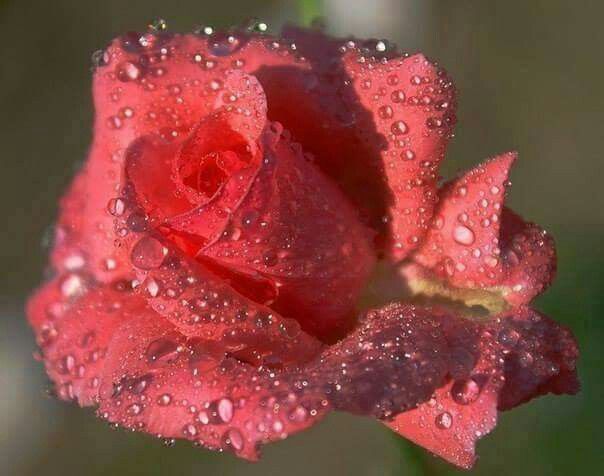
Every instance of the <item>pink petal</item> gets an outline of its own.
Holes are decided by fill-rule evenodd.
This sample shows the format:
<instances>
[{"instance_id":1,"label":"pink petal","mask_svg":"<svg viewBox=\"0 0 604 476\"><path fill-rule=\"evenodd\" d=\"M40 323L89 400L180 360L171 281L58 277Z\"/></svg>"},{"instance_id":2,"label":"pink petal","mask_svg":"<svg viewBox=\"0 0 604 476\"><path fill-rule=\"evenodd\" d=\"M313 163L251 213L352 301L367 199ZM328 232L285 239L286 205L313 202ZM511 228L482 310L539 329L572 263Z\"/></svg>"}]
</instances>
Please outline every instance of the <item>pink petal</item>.
<instances>
[{"instance_id":1,"label":"pink petal","mask_svg":"<svg viewBox=\"0 0 604 476\"><path fill-rule=\"evenodd\" d=\"M101 390L100 415L110 421L131 429L144 431L165 438L186 438L213 449L230 449L243 458L256 459L259 444L284 438L317 422L328 410L335 409L381 418L412 408L429 397L435 388L443 383L451 362L443 322L424 310L401 306L393 306L366 316L357 330L304 366L279 369L258 368L242 362L225 349L222 342L206 340L202 337L186 337L164 319L134 319L122 326L110 343Z\"/></svg>"},{"instance_id":2,"label":"pink petal","mask_svg":"<svg viewBox=\"0 0 604 476\"><path fill-rule=\"evenodd\" d=\"M549 287L556 274L556 252L553 237L538 225L525 221L511 210L504 208L501 218L501 236L504 266L506 270L506 277L502 284L506 289L505 299L514 306L526 304Z\"/></svg>"},{"instance_id":3,"label":"pink petal","mask_svg":"<svg viewBox=\"0 0 604 476\"><path fill-rule=\"evenodd\" d=\"M468 369L452 373L447 384L436 391L432 399L414 410L400 414L386 424L398 433L452 463L464 468L470 468L475 460L475 443L494 428L497 420L497 410L506 410L538 396L549 393L574 394L579 388L576 372L576 363L578 352L575 340L569 330L529 308L521 308L486 323L473 323L468 320L459 320L456 326L449 328L448 337L459 344L457 349L479 355L476 364Z\"/></svg>"},{"instance_id":4,"label":"pink petal","mask_svg":"<svg viewBox=\"0 0 604 476\"><path fill-rule=\"evenodd\" d=\"M504 272L501 258L500 227L500 219L510 167L516 158L516 153L508 153L491 159L443 187L440 192L440 201L433 224L421 247L414 255L413 260L435 271L437 275L447 280L451 285L459 287L489 287L500 283Z\"/></svg>"},{"instance_id":5,"label":"pink petal","mask_svg":"<svg viewBox=\"0 0 604 476\"><path fill-rule=\"evenodd\" d=\"M557 394L576 394L580 387L577 376L576 367L579 353L576 340L570 330L529 307L522 307L512 312L510 316L503 317L497 325L493 326L493 335L497 338L497 343L504 355L505 384L501 392L498 404L499 409L506 410L528 401L538 396L550 393Z\"/></svg>"},{"instance_id":6,"label":"pink petal","mask_svg":"<svg viewBox=\"0 0 604 476\"><path fill-rule=\"evenodd\" d=\"M184 335L190 337L201 337L209 341L221 342L225 349L242 360L258 365L267 364L280 367L289 364L307 361L318 353L322 346L319 341L302 330L296 320L282 316L262 303L261 296L271 300L274 296L274 290L264 279L231 274L219 275L220 269L206 266L186 256L169 245L162 245L161 238L143 234L133 250L133 264L138 267L142 282L138 288L139 294L145 298L153 309L165 317ZM154 248L158 248L158 261L151 260Z\"/></svg>"},{"instance_id":7,"label":"pink petal","mask_svg":"<svg viewBox=\"0 0 604 476\"><path fill-rule=\"evenodd\" d=\"M108 352L105 376L102 382L99 413L102 417L127 428L145 431L163 438L185 438L209 448L231 450L242 458L257 460L259 444L282 439L315 423L325 414L328 404L315 389L306 387L302 380L286 374L284 378L272 371L252 366L227 355L217 342L210 342L200 338L186 338L163 318L151 319L134 319L120 329L112 341Z\"/></svg>"},{"instance_id":8,"label":"pink petal","mask_svg":"<svg viewBox=\"0 0 604 476\"><path fill-rule=\"evenodd\" d=\"M501 292L503 298L513 306L526 304L550 284L555 274L555 250L552 238L538 226L527 222L504 207L505 191L508 183L509 171L516 157L516 153L507 153L489 160L442 187L440 191L440 202L431 229L420 247L413 256L413 261L429 269L437 276L445 280L452 286L462 288L485 288Z\"/></svg>"},{"instance_id":9,"label":"pink petal","mask_svg":"<svg viewBox=\"0 0 604 476\"><path fill-rule=\"evenodd\" d=\"M202 261L207 258L233 272L260 276L274 287L275 293L271 307L283 314L298 320L304 329L321 336L333 334L335 330L350 327L356 301L373 268L374 258L369 231L359 222L356 213L339 190L305 158L300 146L289 141L276 124L270 134L265 134L263 163L246 196L232 209L227 226L218 238L200 250L198 257ZM199 212L207 224L213 215L200 208ZM193 234L195 226L186 230Z\"/></svg>"},{"instance_id":10,"label":"pink petal","mask_svg":"<svg viewBox=\"0 0 604 476\"><path fill-rule=\"evenodd\" d=\"M315 158L318 165L339 184L375 228L386 232L379 241L385 241L386 251L396 259L401 259L417 246L428 227L436 200L437 171L455 120L455 106L454 87L444 72L420 55L406 57L393 54L380 55L371 44L329 38L319 32L290 28L283 33L294 39L297 47L313 64L313 74L307 78L290 80L287 88L281 88L277 78L269 78L270 70L257 73L269 100L269 118L281 121ZM389 224L384 231L384 221Z\"/></svg>"},{"instance_id":11,"label":"pink petal","mask_svg":"<svg viewBox=\"0 0 604 476\"><path fill-rule=\"evenodd\" d=\"M91 283L78 282L83 277L76 275L65 275L46 284L33 296L28 305L28 314L35 328L37 339L49 378L53 381L58 397L64 400L75 400L82 406L88 406L96 403L108 344L115 330L123 323L134 317L153 318L153 313L145 310L145 302L118 285L97 287Z\"/></svg>"}]
</instances>

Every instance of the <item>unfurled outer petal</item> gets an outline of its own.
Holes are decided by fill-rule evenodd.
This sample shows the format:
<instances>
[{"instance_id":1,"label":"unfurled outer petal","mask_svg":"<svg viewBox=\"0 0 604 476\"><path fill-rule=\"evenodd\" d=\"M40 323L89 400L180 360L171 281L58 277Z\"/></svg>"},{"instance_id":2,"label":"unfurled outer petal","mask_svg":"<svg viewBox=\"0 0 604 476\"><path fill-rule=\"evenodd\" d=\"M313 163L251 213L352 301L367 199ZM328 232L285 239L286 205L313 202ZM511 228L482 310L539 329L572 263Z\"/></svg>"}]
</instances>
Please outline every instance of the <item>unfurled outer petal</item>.
<instances>
[{"instance_id":1,"label":"unfurled outer petal","mask_svg":"<svg viewBox=\"0 0 604 476\"><path fill-rule=\"evenodd\" d=\"M151 320L142 318L131 321L120 329L112 341L107 357L106 373L102 383L99 413L102 417L127 428L144 431L165 438L184 438L201 444L211 449L230 449L239 456L255 460L259 444L282 439L315 423L325 414L328 404L316 390L290 375L281 376L265 368L258 368L228 356L218 343L196 337L187 339L164 318Z\"/></svg>"},{"instance_id":2,"label":"unfurled outer petal","mask_svg":"<svg viewBox=\"0 0 604 476\"><path fill-rule=\"evenodd\" d=\"M525 222L518 216L504 207L505 191L508 184L509 171L516 157L516 153L507 153L489 160L442 187L439 193L440 201L432 226L418 250L414 253L412 260L433 272L435 276L446 281L450 285L457 288L490 290L500 295L510 304L514 306L525 304L549 285L555 273L555 250L552 238L536 225Z\"/></svg>"},{"instance_id":3,"label":"unfurled outer petal","mask_svg":"<svg viewBox=\"0 0 604 476\"><path fill-rule=\"evenodd\" d=\"M459 344L458 349L468 352L467 362L472 362L470 355L477 356L475 364L451 374L449 382L435 392L433 398L416 409L399 415L387 423L395 431L452 463L465 468L471 467L475 460L475 445L476 441L491 431L496 423L498 410L506 410L540 395L549 393L562 394L575 394L579 388L576 372L576 363L578 354L576 342L568 330L530 308L518 308L510 314L501 316L485 323L475 323L459 320L458 327L451 327L448 336ZM468 335L474 339L467 340Z\"/></svg>"},{"instance_id":4,"label":"unfurled outer petal","mask_svg":"<svg viewBox=\"0 0 604 476\"><path fill-rule=\"evenodd\" d=\"M185 256L171 244L163 244L161 236L143 235L135 244L132 251L133 263L137 270L141 282L136 292L145 299L153 309L163 316L183 334L188 337L198 337L221 344L229 352L240 360L256 365L268 365L276 367L304 362L317 355L323 345L315 338L303 331L296 320L283 316L266 306L260 298L264 296L271 300L274 290L260 277L231 274L217 274L219 270L208 267L192 258ZM153 256L158 257L154 263L149 258Z\"/></svg>"},{"instance_id":5,"label":"unfurled outer petal","mask_svg":"<svg viewBox=\"0 0 604 476\"><path fill-rule=\"evenodd\" d=\"M264 86L269 100L269 118L281 121L315 158L317 164L342 187L372 225L382 232L379 241L385 251L396 260L401 259L419 244L430 222L435 204L439 164L442 158L455 121L455 94L453 84L443 71L420 55L407 57L394 53L379 53L374 42L350 41L329 38L318 32L289 28L283 34L295 40L297 49L312 63L313 73L303 80L290 80L287 87L282 88L278 76ZM259 71L259 79L270 78L271 70Z\"/></svg>"},{"instance_id":6,"label":"unfurled outer petal","mask_svg":"<svg viewBox=\"0 0 604 476\"><path fill-rule=\"evenodd\" d=\"M334 409L382 418L407 410L428 399L436 387L441 386L454 360L448 345L444 322L427 311L406 306L395 306L368 315L354 332L305 365L274 369L253 366L234 358L224 347L222 342L208 341L201 337L186 337L163 318L131 320L120 329L110 344L101 391L100 414L110 421L129 428L144 431L166 438L185 438L215 449L229 449L248 459L256 459L258 444L280 439L314 424L328 411Z\"/></svg>"},{"instance_id":7,"label":"unfurled outer petal","mask_svg":"<svg viewBox=\"0 0 604 476\"><path fill-rule=\"evenodd\" d=\"M108 344L115 330L123 323L134 317L154 318L154 313L145 309L145 301L133 295L130 288L118 283L99 287L90 280L80 275L72 274L58 277L45 284L28 303L28 314L36 332L37 340L48 375L54 384L57 394L61 399L70 401L75 400L82 406L96 404Z\"/></svg>"}]
</instances>

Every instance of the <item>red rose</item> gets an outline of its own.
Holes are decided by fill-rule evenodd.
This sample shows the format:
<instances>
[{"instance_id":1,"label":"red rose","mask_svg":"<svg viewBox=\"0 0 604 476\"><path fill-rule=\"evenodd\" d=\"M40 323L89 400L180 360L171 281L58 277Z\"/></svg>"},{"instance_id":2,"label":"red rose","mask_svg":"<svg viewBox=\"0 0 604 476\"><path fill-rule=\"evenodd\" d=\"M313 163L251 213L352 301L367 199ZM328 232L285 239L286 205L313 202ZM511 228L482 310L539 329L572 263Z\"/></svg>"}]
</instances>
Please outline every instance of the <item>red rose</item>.
<instances>
[{"instance_id":1,"label":"red rose","mask_svg":"<svg viewBox=\"0 0 604 476\"><path fill-rule=\"evenodd\" d=\"M240 31L209 35L128 34L114 41L98 59L93 88L97 115L89 158L62 202L51 263L56 276L33 295L27 310L48 371L60 398L98 407L99 415L113 423L168 438L185 438L214 449L230 449L240 456L255 460L260 444L279 439L316 423L331 409L375 417L404 436L459 466L473 464L475 441L494 427L498 413L545 393L576 393L576 344L570 332L528 306L531 300L551 283L555 268L554 241L541 229L503 207L509 171L517 154L501 154L439 188L437 172L455 121L455 92L448 75L420 55L401 56L372 42L344 41L306 30L287 29L280 38Z\"/></svg>"}]
</instances>

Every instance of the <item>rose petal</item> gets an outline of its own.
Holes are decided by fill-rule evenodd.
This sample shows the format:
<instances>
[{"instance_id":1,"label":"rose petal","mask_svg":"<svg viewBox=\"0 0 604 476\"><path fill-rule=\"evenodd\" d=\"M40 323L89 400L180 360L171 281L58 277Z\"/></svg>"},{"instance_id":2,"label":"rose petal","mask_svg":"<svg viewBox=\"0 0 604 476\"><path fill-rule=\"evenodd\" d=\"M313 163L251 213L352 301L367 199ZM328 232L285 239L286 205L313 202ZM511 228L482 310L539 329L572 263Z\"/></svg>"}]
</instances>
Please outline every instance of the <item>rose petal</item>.
<instances>
[{"instance_id":1,"label":"rose petal","mask_svg":"<svg viewBox=\"0 0 604 476\"><path fill-rule=\"evenodd\" d=\"M489 160L460 177L444 186L439 192L440 201L433 224L421 247L413 256L413 260L434 271L438 276L447 280L451 285L459 287L489 287L500 283L504 272L501 258L500 227L500 219L510 167L516 158L516 153L507 153Z\"/></svg>"},{"instance_id":2,"label":"rose petal","mask_svg":"<svg viewBox=\"0 0 604 476\"><path fill-rule=\"evenodd\" d=\"M141 255L133 257L133 264L138 267L142 283L137 290L158 313L164 316L183 334L190 337L197 336L223 344L225 349L242 360L258 365L263 364L278 367L293 363L300 363L308 360L321 350L320 342L303 331L295 320L284 317L263 304L259 298L264 295L268 299L274 296L274 290L265 279L233 275L217 275L218 269L205 266L168 245L163 245L160 237L155 238L151 235L144 235L132 251ZM156 248L158 259L151 259Z\"/></svg>"},{"instance_id":3,"label":"rose petal","mask_svg":"<svg viewBox=\"0 0 604 476\"><path fill-rule=\"evenodd\" d=\"M383 220L388 223L386 250L396 259L401 259L416 247L429 224L436 198L437 169L455 121L454 87L444 72L421 56L397 57L395 53L381 56L372 44L369 50L361 43L329 38L315 31L287 28L283 34L295 40L297 49L313 64L313 74L303 79L299 77L290 80L286 88L270 68L256 72L268 95L270 118L282 122L316 159L317 164L342 187L349 197L363 212L375 229L384 229Z\"/></svg>"},{"instance_id":4,"label":"rose petal","mask_svg":"<svg viewBox=\"0 0 604 476\"><path fill-rule=\"evenodd\" d=\"M82 407L96 403L108 343L115 330L123 323L135 316L145 315L148 319L150 312L145 310L145 302L124 288L116 285L99 287L89 284L91 290L83 291L83 284L79 284L75 281L82 278L75 275L67 275L47 283L30 301L28 308L28 314L33 323L48 375L54 383L58 397L64 400L76 400ZM76 286L81 286L82 291L76 293Z\"/></svg>"},{"instance_id":5,"label":"rose petal","mask_svg":"<svg viewBox=\"0 0 604 476\"><path fill-rule=\"evenodd\" d=\"M538 225L525 221L511 210L504 208L501 218L501 225L502 257L506 271L506 277L502 283L505 300L515 307L528 303L535 297L548 288L555 276L557 262L554 238Z\"/></svg>"},{"instance_id":6,"label":"rose petal","mask_svg":"<svg viewBox=\"0 0 604 476\"><path fill-rule=\"evenodd\" d=\"M429 401L408 412L399 414L391 421L385 422L389 427L404 437L425 448L451 463L464 468L470 468L475 460L475 445L477 440L491 431L496 426L498 393L503 384L503 370L497 362L498 355L492 348L490 340L481 335L479 327L469 321L461 322L451 328L448 337L458 341L458 352L460 356L466 355L467 362L472 364L472 357L477 356L476 364L460 368L452 375L447 384L437 390ZM472 335L472 339L468 343L454 334L461 332Z\"/></svg>"},{"instance_id":7,"label":"rose petal","mask_svg":"<svg viewBox=\"0 0 604 476\"><path fill-rule=\"evenodd\" d=\"M569 329L555 322L539 312L527 307L523 307L513 311L511 315L503 317L498 325L494 326L493 334L497 339L497 343L502 349L504 356L505 383L500 395L498 406L499 410L507 410L538 396L550 393L559 394L576 394L580 387L576 371L578 356L577 342Z\"/></svg>"},{"instance_id":8,"label":"rose petal","mask_svg":"<svg viewBox=\"0 0 604 476\"><path fill-rule=\"evenodd\" d=\"M574 339L568 330L529 308L520 308L489 322L480 324L460 320L461 325L450 328L447 338L457 340L460 349L479 354L479 358L475 366L460 372L453 373L449 382L437 390L429 402L421 404L417 409L397 415L388 425L398 433L452 463L465 468L471 467L475 460L475 442L495 428L498 410L506 410L540 395L548 393L576 393L579 387L576 374L577 347ZM476 335L475 344L467 340L467 335Z\"/></svg>"},{"instance_id":9,"label":"rose petal","mask_svg":"<svg viewBox=\"0 0 604 476\"><path fill-rule=\"evenodd\" d=\"M443 384L453 360L446 334L446 319L428 309L399 304L392 304L381 309L367 312L356 329L339 342L327 348L317 360L309 364L303 371L309 382L321 382L329 400L335 409L378 418L387 418L413 408L430 397L435 389Z\"/></svg>"},{"instance_id":10,"label":"rose petal","mask_svg":"<svg viewBox=\"0 0 604 476\"><path fill-rule=\"evenodd\" d=\"M197 337L186 338L164 319L134 319L122 327L111 342L101 389L100 416L131 429L142 430L166 438L187 438L214 449L231 449L244 458L256 459L258 444L280 439L315 423L331 408L382 418L413 407L430 396L436 386L441 384L449 368L449 357L443 322L426 311L407 306L395 306L370 314L356 331L304 367L270 371L251 366L233 358L220 343Z\"/></svg>"},{"instance_id":11,"label":"rose petal","mask_svg":"<svg viewBox=\"0 0 604 476\"><path fill-rule=\"evenodd\" d=\"M258 275L271 283L276 292L271 307L283 314L298 320L304 329L321 336L331 335L335 329L349 328L356 300L373 267L374 259L369 231L359 222L355 211L336 187L306 160L299 145L290 142L275 125L272 131L264 136L264 158L261 168L246 195L232 210L226 226L220 236L201 249L198 255L200 259L209 258L231 271L251 275ZM214 212L200 209L198 219L193 223L210 222ZM190 233L195 233L195 226L185 229ZM218 205L224 199L220 198L212 204Z\"/></svg>"},{"instance_id":12,"label":"rose petal","mask_svg":"<svg viewBox=\"0 0 604 476\"><path fill-rule=\"evenodd\" d=\"M510 169L516 158L517 153L507 153L489 160L442 187L440 193L440 203L432 226L421 247L413 254L413 260L434 272L436 276L445 280L453 287L473 289L488 289L500 293L507 302L515 306L525 304L547 287L552 280L555 272L555 252L553 239L536 225L526 222L503 206Z\"/></svg>"},{"instance_id":13,"label":"rose petal","mask_svg":"<svg viewBox=\"0 0 604 476\"><path fill-rule=\"evenodd\" d=\"M235 452L238 456L253 460L257 459L259 444L282 439L315 423L325 414L327 404L300 380L288 375L284 378L268 370L254 367L227 356L218 342L209 342L201 338L186 338L178 333L177 329L162 318L150 320L142 318L131 321L121 328L111 342L107 357L106 372L102 383L99 413L102 417L127 428L146 431L164 438L185 438L212 449L227 449Z\"/></svg>"},{"instance_id":14,"label":"rose petal","mask_svg":"<svg viewBox=\"0 0 604 476\"><path fill-rule=\"evenodd\" d=\"M93 90L96 115L93 141L86 164L79 173L68 195L63 199L56 235L56 244L53 253L53 265L60 270L69 270L67 263L74 256L85 256L87 271L106 283L119 277L129 277L129 270L125 263L126 257L114 244L113 222L115 214L121 213L123 204L118 199L125 152L134 141L148 135L156 135L168 142L185 137L202 118L216 108L223 106L222 94L230 93L237 80L228 78L228 71L246 66L253 70L261 65L295 65L298 71L306 66L293 55L268 49L262 40L243 33L231 42L215 37L208 38L196 35L175 35L160 33L129 33L115 40L107 47L95 72ZM161 185L159 170L148 171L156 186Z\"/></svg>"}]
</instances>

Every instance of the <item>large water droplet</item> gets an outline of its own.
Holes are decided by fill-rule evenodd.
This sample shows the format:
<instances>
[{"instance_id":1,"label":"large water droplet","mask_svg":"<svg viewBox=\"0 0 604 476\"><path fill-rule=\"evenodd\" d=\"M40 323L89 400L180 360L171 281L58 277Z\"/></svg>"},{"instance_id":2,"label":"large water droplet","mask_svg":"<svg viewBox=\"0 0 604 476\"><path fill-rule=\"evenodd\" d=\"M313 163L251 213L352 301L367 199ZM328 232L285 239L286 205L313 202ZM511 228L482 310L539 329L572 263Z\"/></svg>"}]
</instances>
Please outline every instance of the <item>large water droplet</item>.
<instances>
[{"instance_id":1,"label":"large water droplet","mask_svg":"<svg viewBox=\"0 0 604 476\"><path fill-rule=\"evenodd\" d=\"M146 350L145 354L148 362L151 363L167 363L173 361L178 356L178 344L170 339L164 338L159 338L150 343Z\"/></svg>"},{"instance_id":2,"label":"large water droplet","mask_svg":"<svg viewBox=\"0 0 604 476\"><path fill-rule=\"evenodd\" d=\"M459 225L454 228L453 233L453 239L458 243L467 246L471 245L475 241L475 237L474 233L471 229L463 225Z\"/></svg>"},{"instance_id":3,"label":"large water droplet","mask_svg":"<svg viewBox=\"0 0 604 476\"><path fill-rule=\"evenodd\" d=\"M231 421L233 417L234 407L233 409L233 404L231 400L227 398L223 398L218 401L217 408L218 415L219 415L223 422L227 423Z\"/></svg>"},{"instance_id":4,"label":"large water droplet","mask_svg":"<svg viewBox=\"0 0 604 476\"><path fill-rule=\"evenodd\" d=\"M234 450L239 451L243 449L244 445L244 440L242 435L240 431L234 428L230 428L225 434L225 443L233 448Z\"/></svg>"},{"instance_id":5,"label":"large water droplet","mask_svg":"<svg viewBox=\"0 0 604 476\"><path fill-rule=\"evenodd\" d=\"M131 260L133 265L141 269L146 270L157 268L161 265L167 253L167 248L163 246L161 242L154 238L149 236L145 236L136 243L131 253Z\"/></svg>"},{"instance_id":6,"label":"large water droplet","mask_svg":"<svg viewBox=\"0 0 604 476\"><path fill-rule=\"evenodd\" d=\"M481 391L481 389L477 382L471 378L466 379L462 379L455 381L451 389L451 396L455 402L461 405L467 405L475 401L478 397Z\"/></svg>"},{"instance_id":7,"label":"large water droplet","mask_svg":"<svg viewBox=\"0 0 604 476\"><path fill-rule=\"evenodd\" d=\"M453 422L453 418L451 414L448 412L443 412L436 417L435 422L437 428L445 430L451 428Z\"/></svg>"}]
</instances>

